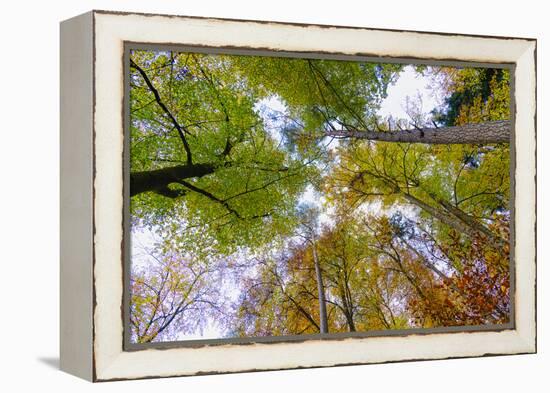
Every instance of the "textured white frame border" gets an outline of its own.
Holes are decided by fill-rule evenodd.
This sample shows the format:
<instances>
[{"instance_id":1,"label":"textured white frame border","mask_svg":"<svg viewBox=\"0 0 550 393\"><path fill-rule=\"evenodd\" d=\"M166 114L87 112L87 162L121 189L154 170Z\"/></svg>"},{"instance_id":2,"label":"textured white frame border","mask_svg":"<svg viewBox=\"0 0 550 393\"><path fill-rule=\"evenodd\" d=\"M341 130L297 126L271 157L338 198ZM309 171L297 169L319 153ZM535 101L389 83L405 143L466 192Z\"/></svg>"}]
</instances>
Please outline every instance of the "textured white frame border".
<instances>
[{"instance_id":1,"label":"textured white frame border","mask_svg":"<svg viewBox=\"0 0 550 393\"><path fill-rule=\"evenodd\" d=\"M92 380L106 380L311 367L504 354L531 353L536 352L536 257L535 253L536 195L536 133L535 129L536 111L535 93L536 85L536 40L516 39L334 27L135 14L93 12L80 17L88 23L91 17L94 67L92 80L94 97L92 153L94 168L93 219L95 231L93 238L93 305L92 359L71 355L77 363L81 362L86 370L73 372ZM151 349L127 352L123 351L123 321L121 317L123 278L121 245L123 236L123 92L123 57L125 41L156 44L179 44L193 46L252 48L283 51L336 53L342 54L502 63L515 63L516 140L515 247L515 329L498 332L437 333L399 337L350 338L339 340L313 340L300 343L279 343L240 345L231 344L193 348Z\"/></svg>"}]
</instances>

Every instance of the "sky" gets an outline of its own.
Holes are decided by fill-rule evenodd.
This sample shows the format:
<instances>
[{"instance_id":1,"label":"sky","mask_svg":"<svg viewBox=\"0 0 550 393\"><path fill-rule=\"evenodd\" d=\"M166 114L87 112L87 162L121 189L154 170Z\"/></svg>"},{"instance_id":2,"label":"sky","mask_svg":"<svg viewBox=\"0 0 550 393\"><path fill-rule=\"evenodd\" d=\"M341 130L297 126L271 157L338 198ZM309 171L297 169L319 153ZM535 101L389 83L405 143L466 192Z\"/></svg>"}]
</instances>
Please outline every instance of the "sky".
<instances>
[{"instance_id":1,"label":"sky","mask_svg":"<svg viewBox=\"0 0 550 393\"><path fill-rule=\"evenodd\" d=\"M412 66L405 66L401 72L396 82L387 88L387 96L381 104L378 114L383 118L390 117L394 120L401 119L410 120L407 110L407 100L414 98L422 102L421 110L424 115L429 115L430 111L439 105L438 94L430 89L430 78L417 74ZM132 266L144 267L149 263L155 263L154 259L147 254L145 250L154 248L159 239L150 231L144 228L132 228ZM270 98L259 102L255 108L264 119L268 132L278 141L281 136L276 129L282 125L283 120L268 116L273 113L284 114L285 106L281 101L275 98ZM211 320L203 331L197 331L192 334L181 334L176 338L180 340L188 340L222 338L222 332ZM301 203L307 203L321 207L323 199L322 195L317 194L312 186L308 186L300 199ZM327 212L323 212L320 217L320 222L330 224L331 220ZM227 287L227 291L236 290ZM370 208L376 208L375 204Z\"/></svg>"},{"instance_id":2,"label":"sky","mask_svg":"<svg viewBox=\"0 0 550 393\"><path fill-rule=\"evenodd\" d=\"M401 72L397 81L394 85L389 85L387 98L383 101L378 114L385 118L390 116L394 119L409 119L406 108L407 97L413 98L420 97L423 104L422 111L425 115L429 115L430 111L441 104L438 100L436 92L429 88L430 82L430 78L421 76L415 72L414 67L407 65Z\"/></svg>"}]
</instances>

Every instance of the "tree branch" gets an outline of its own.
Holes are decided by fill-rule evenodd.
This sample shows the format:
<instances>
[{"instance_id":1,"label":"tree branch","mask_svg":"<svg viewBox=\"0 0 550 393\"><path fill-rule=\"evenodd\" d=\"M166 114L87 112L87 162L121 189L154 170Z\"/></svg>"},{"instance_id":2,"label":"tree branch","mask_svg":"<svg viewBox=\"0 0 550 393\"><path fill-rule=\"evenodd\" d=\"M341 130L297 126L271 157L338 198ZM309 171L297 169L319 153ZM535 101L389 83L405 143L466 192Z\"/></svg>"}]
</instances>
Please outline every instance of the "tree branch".
<instances>
[{"instance_id":1,"label":"tree branch","mask_svg":"<svg viewBox=\"0 0 550 393\"><path fill-rule=\"evenodd\" d=\"M153 94L158 105L165 113L169 118L173 124L176 129L183 144L187 157L187 161L190 166L192 163L192 156L191 152L190 147L186 139L185 134L186 133L190 135L189 131L184 126L180 125L173 115L163 102L158 91L154 86L144 70L140 67L130 58L131 67L135 69L140 73L143 78L149 89Z\"/></svg>"}]
</instances>

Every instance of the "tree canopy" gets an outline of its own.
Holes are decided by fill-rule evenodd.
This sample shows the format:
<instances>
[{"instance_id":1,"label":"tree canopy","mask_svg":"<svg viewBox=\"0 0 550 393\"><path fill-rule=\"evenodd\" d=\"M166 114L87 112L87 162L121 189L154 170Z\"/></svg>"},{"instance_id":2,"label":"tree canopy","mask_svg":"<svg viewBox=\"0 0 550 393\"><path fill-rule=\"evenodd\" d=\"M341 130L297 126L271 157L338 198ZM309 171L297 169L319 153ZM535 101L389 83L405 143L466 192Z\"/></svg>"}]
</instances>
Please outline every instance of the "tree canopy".
<instances>
[{"instance_id":1,"label":"tree canopy","mask_svg":"<svg viewBox=\"0 0 550 393\"><path fill-rule=\"evenodd\" d=\"M507 323L510 311L510 147L510 97L508 72L501 69L418 67L416 73L431 82L444 99L430 114L392 121L379 116L380 106L403 71L404 65L319 59L208 54L135 49L130 55L130 208L133 242L138 231L150 239L141 256L133 246L131 282L131 324L133 342L167 341L200 336L207 330L219 337L289 335Z\"/></svg>"}]
</instances>

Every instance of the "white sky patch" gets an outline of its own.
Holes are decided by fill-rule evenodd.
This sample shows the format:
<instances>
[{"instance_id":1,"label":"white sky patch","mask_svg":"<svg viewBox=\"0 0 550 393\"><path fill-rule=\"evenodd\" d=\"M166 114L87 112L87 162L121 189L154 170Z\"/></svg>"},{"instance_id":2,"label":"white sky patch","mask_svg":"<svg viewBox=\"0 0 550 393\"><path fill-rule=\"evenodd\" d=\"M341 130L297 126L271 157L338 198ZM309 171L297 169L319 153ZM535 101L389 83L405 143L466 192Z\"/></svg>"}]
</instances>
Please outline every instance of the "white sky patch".
<instances>
[{"instance_id":1,"label":"white sky patch","mask_svg":"<svg viewBox=\"0 0 550 393\"><path fill-rule=\"evenodd\" d=\"M155 245L160 241L160 237L150 230L144 227L132 226L131 237L131 261L132 269L141 269L146 267L152 263L158 263L150 254L155 249Z\"/></svg>"},{"instance_id":2,"label":"white sky patch","mask_svg":"<svg viewBox=\"0 0 550 393\"><path fill-rule=\"evenodd\" d=\"M263 119L264 127L274 140L281 141L283 137L280 129L287 125L289 120L289 116L287 108L278 96L273 96L261 100L254 105L254 109L259 115Z\"/></svg>"},{"instance_id":3,"label":"white sky patch","mask_svg":"<svg viewBox=\"0 0 550 393\"><path fill-rule=\"evenodd\" d=\"M330 226L335 222L332 216L334 212L334 208L327 205L325 196L315 190L315 189L312 185L308 185L304 193L300 197L298 203L312 205L320 210L319 218L318 216L320 226L326 224Z\"/></svg>"},{"instance_id":4,"label":"white sky patch","mask_svg":"<svg viewBox=\"0 0 550 393\"><path fill-rule=\"evenodd\" d=\"M386 118L390 117L395 120L400 119L410 120L407 110L407 100L420 98L422 103L422 112L425 116L429 116L430 112L435 108L441 105L439 101L438 96L430 87L431 78L423 76L416 72L413 66L407 65L402 70L395 84L388 86L386 99L384 99L378 112L377 112L382 118Z\"/></svg>"},{"instance_id":5,"label":"white sky patch","mask_svg":"<svg viewBox=\"0 0 550 393\"><path fill-rule=\"evenodd\" d=\"M219 326L218 326L211 320L209 320L204 328L200 329L193 333L181 333L177 334L176 339L177 341L204 339L217 339L222 338L222 331Z\"/></svg>"}]
</instances>

